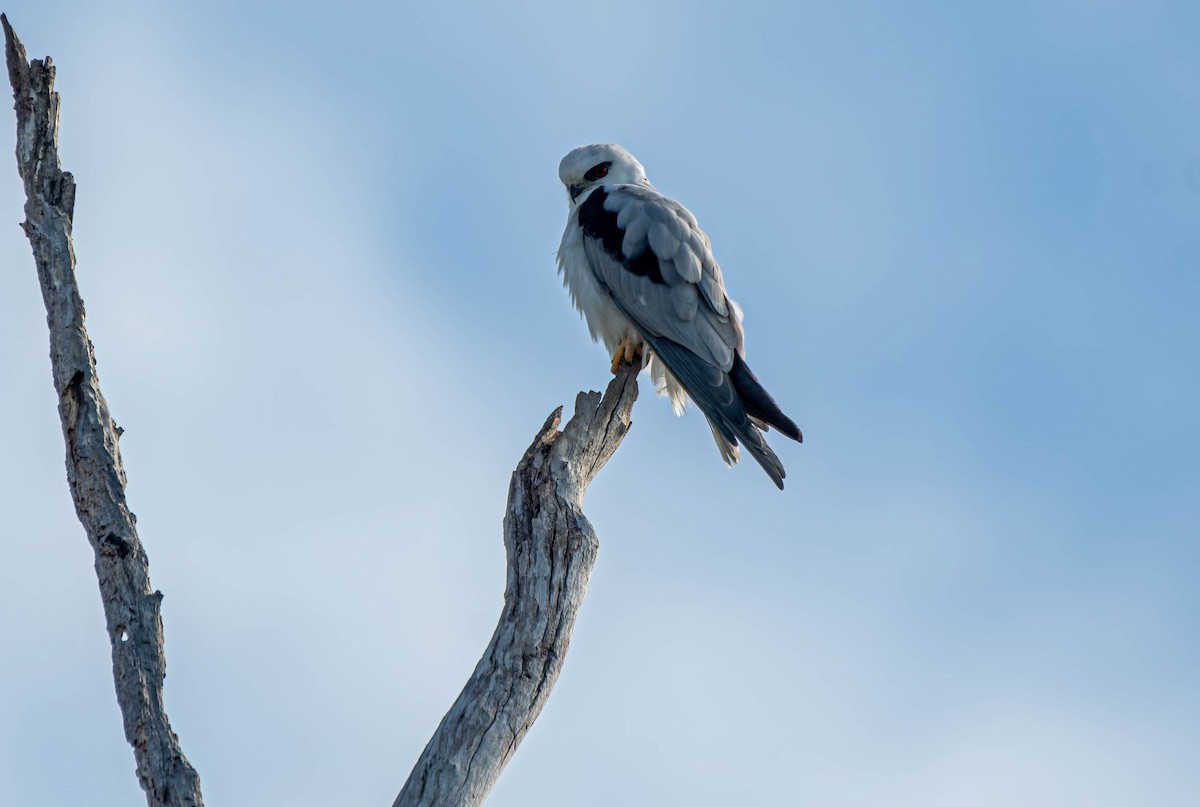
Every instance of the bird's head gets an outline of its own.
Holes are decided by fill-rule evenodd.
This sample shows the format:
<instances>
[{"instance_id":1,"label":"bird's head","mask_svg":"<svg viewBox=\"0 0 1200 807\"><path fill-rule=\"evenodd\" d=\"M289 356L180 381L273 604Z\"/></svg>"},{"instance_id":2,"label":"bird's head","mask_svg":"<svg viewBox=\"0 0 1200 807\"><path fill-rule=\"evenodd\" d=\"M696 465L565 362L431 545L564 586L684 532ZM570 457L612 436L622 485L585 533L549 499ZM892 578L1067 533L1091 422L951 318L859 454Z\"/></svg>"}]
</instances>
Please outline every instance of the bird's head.
<instances>
[{"instance_id":1,"label":"bird's head","mask_svg":"<svg viewBox=\"0 0 1200 807\"><path fill-rule=\"evenodd\" d=\"M617 144L594 144L575 148L566 155L560 163L559 176L567 190L572 203L576 202L582 194L598 185L639 184L649 186L643 166L627 151Z\"/></svg>"}]
</instances>

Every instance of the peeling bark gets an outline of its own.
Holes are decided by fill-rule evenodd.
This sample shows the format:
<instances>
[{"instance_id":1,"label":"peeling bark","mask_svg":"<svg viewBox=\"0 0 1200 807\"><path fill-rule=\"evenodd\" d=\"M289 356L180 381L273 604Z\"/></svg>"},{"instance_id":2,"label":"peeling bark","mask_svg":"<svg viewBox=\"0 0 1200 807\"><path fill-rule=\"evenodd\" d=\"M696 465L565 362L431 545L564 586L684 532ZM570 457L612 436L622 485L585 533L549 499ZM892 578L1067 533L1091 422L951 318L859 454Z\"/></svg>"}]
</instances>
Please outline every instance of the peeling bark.
<instances>
[{"instance_id":1,"label":"peeling bark","mask_svg":"<svg viewBox=\"0 0 1200 807\"><path fill-rule=\"evenodd\" d=\"M84 306L76 284L72 232L75 185L72 175L61 170L57 150L59 95L53 91L55 70L50 59L27 61L24 48L2 14L8 73L14 96L17 121L17 164L26 191L24 230L31 244L47 313L51 363L66 448L67 476L76 511L92 547L111 648L115 685L127 740L133 746L138 777L150 807L202 807L199 777L187 761L164 711L162 688L166 670L160 609L162 594L150 585L147 556L136 532L136 519L125 501L125 476L117 443L121 430L112 419L100 389L93 351L84 324Z\"/></svg>"},{"instance_id":2,"label":"peeling bark","mask_svg":"<svg viewBox=\"0 0 1200 807\"><path fill-rule=\"evenodd\" d=\"M582 498L590 482L616 450L630 427L630 413L637 396L638 365L623 364L602 397L596 392L578 394L573 416L560 433L561 408L552 413L519 463L511 479L504 528L508 568L503 610L496 630L472 676L430 740L392 807L470 807L483 801L543 707L559 675L598 549L597 537L581 509Z\"/></svg>"}]
</instances>

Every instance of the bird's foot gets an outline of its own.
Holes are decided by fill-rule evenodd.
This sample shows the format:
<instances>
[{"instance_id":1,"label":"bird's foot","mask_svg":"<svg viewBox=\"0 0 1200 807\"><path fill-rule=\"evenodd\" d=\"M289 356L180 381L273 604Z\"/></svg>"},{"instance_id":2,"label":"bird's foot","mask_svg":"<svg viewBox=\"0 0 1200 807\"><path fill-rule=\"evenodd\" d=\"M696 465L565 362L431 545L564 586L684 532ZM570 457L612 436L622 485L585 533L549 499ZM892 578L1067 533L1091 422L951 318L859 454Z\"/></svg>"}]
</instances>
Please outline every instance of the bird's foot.
<instances>
[{"instance_id":1,"label":"bird's foot","mask_svg":"<svg viewBox=\"0 0 1200 807\"><path fill-rule=\"evenodd\" d=\"M616 375L619 365L624 361L632 364L641 361L643 350L643 344L641 340L631 337L625 337L618 346L612 358L611 367L611 372Z\"/></svg>"}]
</instances>

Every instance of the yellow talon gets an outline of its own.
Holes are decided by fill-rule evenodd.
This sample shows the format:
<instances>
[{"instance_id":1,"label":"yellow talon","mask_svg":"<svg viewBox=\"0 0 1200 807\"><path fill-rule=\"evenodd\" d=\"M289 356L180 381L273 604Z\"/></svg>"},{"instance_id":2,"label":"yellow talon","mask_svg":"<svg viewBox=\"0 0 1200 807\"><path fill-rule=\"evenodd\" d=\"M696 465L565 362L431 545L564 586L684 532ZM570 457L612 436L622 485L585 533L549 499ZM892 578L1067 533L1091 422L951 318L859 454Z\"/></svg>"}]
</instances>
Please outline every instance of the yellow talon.
<instances>
[{"instance_id":1,"label":"yellow talon","mask_svg":"<svg viewBox=\"0 0 1200 807\"><path fill-rule=\"evenodd\" d=\"M636 341L630 340L625 344L624 355L625 361L634 364L640 363L642 355L642 344L640 340Z\"/></svg>"},{"instance_id":2,"label":"yellow talon","mask_svg":"<svg viewBox=\"0 0 1200 807\"><path fill-rule=\"evenodd\" d=\"M611 369L612 374L616 375L620 364L624 354L625 346L625 341L623 340L616 350L612 358Z\"/></svg>"},{"instance_id":3,"label":"yellow talon","mask_svg":"<svg viewBox=\"0 0 1200 807\"><path fill-rule=\"evenodd\" d=\"M611 367L611 371L614 375L617 373L619 365L624 361L633 364L641 361L643 345L640 340L624 337L618 346L612 358Z\"/></svg>"}]
</instances>

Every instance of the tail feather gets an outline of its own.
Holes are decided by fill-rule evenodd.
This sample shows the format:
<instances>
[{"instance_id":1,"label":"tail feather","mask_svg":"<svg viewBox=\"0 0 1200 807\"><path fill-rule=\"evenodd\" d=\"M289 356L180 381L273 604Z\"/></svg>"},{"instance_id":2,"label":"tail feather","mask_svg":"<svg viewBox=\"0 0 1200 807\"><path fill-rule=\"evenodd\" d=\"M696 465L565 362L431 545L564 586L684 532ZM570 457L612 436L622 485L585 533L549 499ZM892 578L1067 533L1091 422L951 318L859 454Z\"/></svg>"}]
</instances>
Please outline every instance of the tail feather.
<instances>
[{"instance_id":1,"label":"tail feather","mask_svg":"<svg viewBox=\"0 0 1200 807\"><path fill-rule=\"evenodd\" d=\"M760 423L772 426L786 436L798 442L803 442L803 436L797 425L784 414L776 402L764 388L742 358L735 352L733 365L729 374L730 379L750 418Z\"/></svg>"},{"instance_id":2,"label":"tail feather","mask_svg":"<svg viewBox=\"0 0 1200 807\"><path fill-rule=\"evenodd\" d=\"M780 490L784 489L783 479L787 476L785 470L779 458L765 441L761 433L752 423L747 429L740 430L743 444L747 450L768 475Z\"/></svg>"},{"instance_id":3,"label":"tail feather","mask_svg":"<svg viewBox=\"0 0 1200 807\"><path fill-rule=\"evenodd\" d=\"M740 451L736 442L731 442L724 437L718 429L714 422L706 416L706 420L712 432L714 440L722 459L729 468L740 461Z\"/></svg>"},{"instance_id":4,"label":"tail feather","mask_svg":"<svg viewBox=\"0 0 1200 807\"><path fill-rule=\"evenodd\" d=\"M793 439L800 440L800 430L787 418L738 356L729 374L707 363L679 344L664 338L643 334L648 344L688 393L708 420L725 462L737 461L737 446L741 443L781 490L786 474L781 461L764 440L760 429L769 424Z\"/></svg>"}]
</instances>

